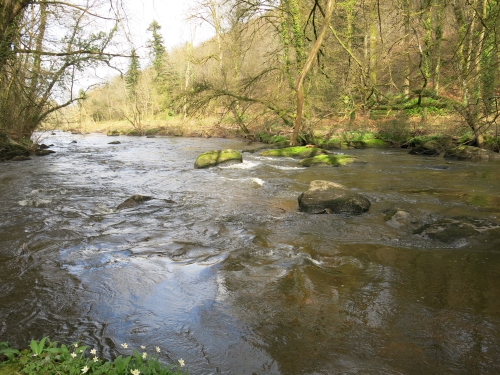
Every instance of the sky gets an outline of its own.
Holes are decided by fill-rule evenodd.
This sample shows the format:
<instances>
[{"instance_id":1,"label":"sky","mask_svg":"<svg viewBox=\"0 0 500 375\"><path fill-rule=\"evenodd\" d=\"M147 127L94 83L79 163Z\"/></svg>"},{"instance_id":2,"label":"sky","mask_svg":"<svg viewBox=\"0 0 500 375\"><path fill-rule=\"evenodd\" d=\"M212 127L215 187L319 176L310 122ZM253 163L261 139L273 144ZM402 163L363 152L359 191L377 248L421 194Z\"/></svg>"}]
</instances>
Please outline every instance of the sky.
<instances>
[{"instance_id":1,"label":"sky","mask_svg":"<svg viewBox=\"0 0 500 375\"><path fill-rule=\"evenodd\" d=\"M196 0L125 0L124 2L129 18L128 26L134 42L139 50L145 47L150 35L146 30L153 20L156 20L160 25L166 48L170 49L191 40L195 44L211 37L211 30L207 27L202 27L188 20L190 11L196 4Z\"/></svg>"},{"instance_id":2,"label":"sky","mask_svg":"<svg viewBox=\"0 0 500 375\"><path fill-rule=\"evenodd\" d=\"M212 37L214 33L208 25L202 26L197 22L189 21L189 15L193 13L193 9L200 0L123 0L127 20L122 25L130 36L132 43L129 48L129 42L124 39L126 46L118 53L129 53L133 46L141 59L140 66L145 67L150 63L148 54L147 43L151 36L147 29L154 19L160 24L165 46L168 51L187 42L191 42L195 45ZM91 85L100 83L110 79L118 74L116 70L103 66L88 73L75 87L76 93L81 88L86 88ZM117 58L113 60L114 65L123 71L127 69L130 60Z\"/></svg>"}]
</instances>

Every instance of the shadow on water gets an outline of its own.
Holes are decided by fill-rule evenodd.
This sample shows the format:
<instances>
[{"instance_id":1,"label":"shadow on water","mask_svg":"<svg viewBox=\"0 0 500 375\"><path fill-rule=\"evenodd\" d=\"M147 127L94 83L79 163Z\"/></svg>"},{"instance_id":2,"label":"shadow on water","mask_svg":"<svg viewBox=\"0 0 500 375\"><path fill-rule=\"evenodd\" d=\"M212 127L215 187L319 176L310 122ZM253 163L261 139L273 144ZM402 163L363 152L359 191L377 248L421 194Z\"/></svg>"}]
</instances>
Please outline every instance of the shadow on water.
<instances>
[{"instance_id":1,"label":"shadow on water","mask_svg":"<svg viewBox=\"0 0 500 375\"><path fill-rule=\"evenodd\" d=\"M468 163L410 156L399 150L353 150L367 164L337 168L302 168L291 158L274 159L245 152L243 163L202 170L192 168L197 155L209 149L242 149L249 146L237 140L162 138L120 138L121 145L108 145L109 138L98 135L80 136L57 132L45 141L55 144L56 155L20 163L3 163L0 178L0 267L0 340L25 347L31 338L49 337L66 342L81 341L99 349L101 356L110 357L129 353L118 345L126 341L132 347L160 345L165 363L184 358L192 374L443 374L500 373L500 234L498 185L500 168L492 163ZM369 213L360 216L306 215L297 211L297 197L315 178L339 182L367 196L372 203ZM136 207L118 210L117 205L136 193L155 198Z\"/></svg>"}]
</instances>

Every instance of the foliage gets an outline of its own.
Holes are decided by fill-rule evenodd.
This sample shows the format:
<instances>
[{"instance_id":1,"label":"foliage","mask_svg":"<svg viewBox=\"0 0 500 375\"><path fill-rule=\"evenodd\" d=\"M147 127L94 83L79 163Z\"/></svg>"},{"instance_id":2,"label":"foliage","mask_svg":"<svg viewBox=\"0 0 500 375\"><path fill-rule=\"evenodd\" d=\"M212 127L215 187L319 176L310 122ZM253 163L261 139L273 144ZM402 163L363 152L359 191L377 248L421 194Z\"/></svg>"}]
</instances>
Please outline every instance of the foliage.
<instances>
[{"instance_id":1,"label":"foliage","mask_svg":"<svg viewBox=\"0 0 500 375\"><path fill-rule=\"evenodd\" d=\"M256 135L256 139L264 143L271 143L269 144L276 143L285 142L289 140L284 136L280 135L273 135L266 133L259 133L257 134Z\"/></svg>"},{"instance_id":2,"label":"foliage","mask_svg":"<svg viewBox=\"0 0 500 375\"><path fill-rule=\"evenodd\" d=\"M131 355L125 357L121 355L111 361L98 358L94 349L88 350L88 346L80 346L76 343L70 346L56 342L52 342L46 337L39 341L32 340L28 349L20 351L12 348L5 342L0 343L0 356L4 355L8 360L0 363L0 375L7 374L3 371L11 371L8 375L37 375L41 374L48 375L76 375L80 374L105 375L176 375L187 374L187 371L181 370L185 363L181 358L176 366L171 365L165 366L161 364L155 354L149 355L143 346L140 352L133 350ZM155 353L159 352L161 348L155 347ZM121 344L124 349L128 348L127 344Z\"/></svg>"}]
</instances>

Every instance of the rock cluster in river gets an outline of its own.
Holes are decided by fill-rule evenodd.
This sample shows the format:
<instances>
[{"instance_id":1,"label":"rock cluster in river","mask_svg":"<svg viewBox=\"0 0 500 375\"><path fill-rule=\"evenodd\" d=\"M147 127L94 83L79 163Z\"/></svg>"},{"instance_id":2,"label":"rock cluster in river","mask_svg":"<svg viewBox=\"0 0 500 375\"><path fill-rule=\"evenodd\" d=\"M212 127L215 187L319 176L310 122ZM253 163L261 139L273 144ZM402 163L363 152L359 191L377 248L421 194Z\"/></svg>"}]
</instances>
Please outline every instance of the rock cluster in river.
<instances>
[{"instance_id":1,"label":"rock cluster in river","mask_svg":"<svg viewBox=\"0 0 500 375\"><path fill-rule=\"evenodd\" d=\"M328 181L316 180L310 183L309 189L301 194L298 199L299 209L304 212L309 213L333 213L338 214L342 213L353 214L360 214L369 210L371 204L369 200L363 196L350 190L343 185Z\"/></svg>"}]
</instances>

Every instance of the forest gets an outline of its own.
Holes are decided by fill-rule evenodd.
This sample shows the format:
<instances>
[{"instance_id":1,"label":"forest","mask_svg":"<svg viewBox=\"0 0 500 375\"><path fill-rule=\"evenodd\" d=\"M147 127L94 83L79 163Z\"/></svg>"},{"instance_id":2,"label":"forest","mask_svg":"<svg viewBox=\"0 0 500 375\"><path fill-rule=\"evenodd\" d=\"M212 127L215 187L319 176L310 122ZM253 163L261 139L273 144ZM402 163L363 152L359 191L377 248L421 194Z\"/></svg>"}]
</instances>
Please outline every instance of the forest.
<instances>
[{"instance_id":1,"label":"forest","mask_svg":"<svg viewBox=\"0 0 500 375\"><path fill-rule=\"evenodd\" d=\"M149 131L168 132L169 124L176 124L177 130L194 122L209 121L214 130L226 126L234 135L264 141L285 140L291 143L314 143L318 136L324 139L356 129L370 130L378 135L388 133L402 143L410 136L449 132L467 144L498 149L498 125L500 90L500 3L496 0L344 0L199 0L188 21L209 24L215 36L200 44L186 43L169 50L165 49L160 19L146 26L149 37L147 59L141 58L133 45L123 42L121 23L124 16L118 2L104 1L63 3L51 0L7 0L0 5L0 137L26 143L39 126L64 126L77 131L85 122L97 125L121 121L133 128L132 134L145 134ZM112 66L116 58L128 59L127 66L111 80L74 92L86 69L102 65Z\"/></svg>"}]
</instances>

